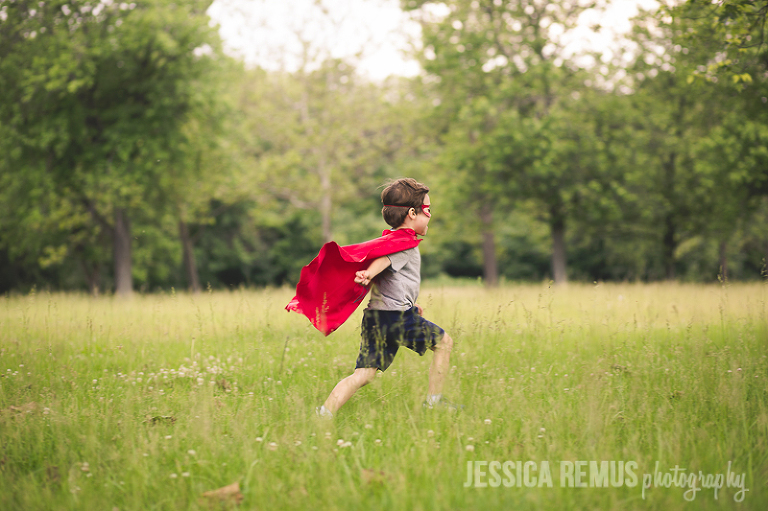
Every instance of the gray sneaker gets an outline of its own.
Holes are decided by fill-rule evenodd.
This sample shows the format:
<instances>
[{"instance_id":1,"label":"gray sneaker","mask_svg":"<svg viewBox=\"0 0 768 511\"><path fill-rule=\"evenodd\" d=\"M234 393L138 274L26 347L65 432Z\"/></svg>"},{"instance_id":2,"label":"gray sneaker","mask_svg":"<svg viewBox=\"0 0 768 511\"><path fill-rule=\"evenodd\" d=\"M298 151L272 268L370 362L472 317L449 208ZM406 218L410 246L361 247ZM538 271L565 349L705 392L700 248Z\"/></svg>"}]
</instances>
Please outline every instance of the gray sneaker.
<instances>
[{"instance_id":1,"label":"gray sneaker","mask_svg":"<svg viewBox=\"0 0 768 511\"><path fill-rule=\"evenodd\" d=\"M426 399L421 406L425 409L443 409L453 411L458 411L463 409L465 405L454 403L448 400L444 397L442 397L435 403L429 403Z\"/></svg>"},{"instance_id":2,"label":"gray sneaker","mask_svg":"<svg viewBox=\"0 0 768 511\"><path fill-rule=\"evenodd\" d=\"M315 408L316 416L321 419L328 420L332 420L333 418L333 413L328 410L323 406L319 406Z\"/></svg>"}]
</instances>

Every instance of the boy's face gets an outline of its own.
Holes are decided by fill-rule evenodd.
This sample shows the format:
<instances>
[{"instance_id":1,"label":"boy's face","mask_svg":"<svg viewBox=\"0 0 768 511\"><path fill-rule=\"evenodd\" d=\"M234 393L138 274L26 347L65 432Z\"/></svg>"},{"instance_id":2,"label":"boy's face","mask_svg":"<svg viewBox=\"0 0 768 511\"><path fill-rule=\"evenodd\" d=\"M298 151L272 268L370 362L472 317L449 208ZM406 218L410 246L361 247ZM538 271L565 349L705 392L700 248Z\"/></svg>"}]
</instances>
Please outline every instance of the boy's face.
<instances>
[{"instance_id":1,"label":"boy's face","mask_svg":"<svg viewBox=\"0 0 768 511\"><path fill-rule=\"evenodd\" d=\"M414 230L418 235L425 236L427 233L430 217L422 210L417 213L414 222ZM423 206L430 206L431 204L430 199L428 193L423 200ZM430 208L428 207L425 209L431 213Z\"/></svg>"}]
</instances>

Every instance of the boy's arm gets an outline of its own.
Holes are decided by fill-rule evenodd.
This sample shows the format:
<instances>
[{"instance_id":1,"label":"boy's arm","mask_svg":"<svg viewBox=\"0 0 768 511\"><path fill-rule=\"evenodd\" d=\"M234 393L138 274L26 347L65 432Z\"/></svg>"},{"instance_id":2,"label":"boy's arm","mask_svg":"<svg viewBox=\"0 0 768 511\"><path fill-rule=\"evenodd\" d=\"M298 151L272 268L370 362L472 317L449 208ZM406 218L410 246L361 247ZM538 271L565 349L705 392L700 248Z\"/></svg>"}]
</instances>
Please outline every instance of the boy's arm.
<instances>
[{"instance_id":1,"label":"boy's arm","mask_svg":"<svg viewBox=\"0 0 768 511\"><path fill-rule=\"evenodd\" d=\"M359 284L366 286L369 285L373 278L392 264L388 256L382 256L382 257L375 259L366 270L357 271L354 281Z\"/></svg>"}]
</instances>

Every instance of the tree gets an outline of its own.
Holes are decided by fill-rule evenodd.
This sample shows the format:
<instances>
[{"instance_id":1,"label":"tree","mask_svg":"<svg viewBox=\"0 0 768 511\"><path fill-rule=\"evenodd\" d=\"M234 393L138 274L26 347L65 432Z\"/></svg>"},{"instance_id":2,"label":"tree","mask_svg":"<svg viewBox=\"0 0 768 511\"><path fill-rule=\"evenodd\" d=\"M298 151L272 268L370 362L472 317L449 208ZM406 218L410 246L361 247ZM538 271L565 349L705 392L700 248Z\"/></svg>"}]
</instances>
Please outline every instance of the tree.
<instances>
[{"instance_id":1,"label":"tree","mask_svg":"<svg viewBox=\"0 0 768 511\"><path fill-rule=\"evenodd\" d=\"M216 52L218 39L205 14L209 1L193 1L180 4L164 0L126 4L66 2L60 0L42 3L21 1L4 5L0 29L0 123L12 150L3 161L4 173L34 173L33 181L46 184L60 198L57 202L76 209L78 226L61 225L67 252L76 252L74 238L82 239L81 230L89 231L88 239L105 238L111 239L116 292L128 296L133 288L131 216L146 214L149 196L164 173L175 145L183 138L181 131L200 97L195 94L195 86L208 74L210 61L204 55ZM33 202L42 196L32 188L27 198Z\"/></svg>"},{"instance_id":2,"label":"tree","mask_svg":"<svg viewBox=\"0 0 768 511\"><path fill-rule=\"evenodd\" d=\"M339 208L357 202L383 181L380 169L395 157L403 143L402 129L403 121L394 115L394 108L387 100L388 93L385 87L376 85L357 75L351 65L339 60L328 60L312 72L280 73L252 72L241 99L241 110L248 112L244 128L248 134L242 142L251 159L246 165L250 171L247 181L254 200L265 205L279 201L287 202L295 208L317 212L322 240L329 241L334 238L333 217Z\"/></svg>"},{"instance_id":3,"label":"tree","mask_svg":"<svg viewBox=\"0 0 768 511\"><path fill-rule=\"evenodd\" d=\"M485 280L488 285L495 285L498 279L494 216L523 200L534 201L550 225L552 241L552 270L556 283L567 281L565 251L565 221L575 206L576 190L590 180L594 169L576 117L571 117L573 99L586 90L584 71L565 53L561 35L574 26L579 15L590 6L529 0L517 0L509 2L456 0L444 3L442 11L425 1L403 1L404 8L420 13L423 41L419 56L425 70L436 82L440 103L436 124L442 131L449 179L455 182L465 200L460 207L474 211L482 238Z\"/></svg>"},{"instance_id":4,"label":"tree","mask_svg":"<svg viewBox=\"0 0 768 511\"><path fill-rule=\"evenodd\" d=\"M760 165L751 165L744 151L737 151L733 135L740 132L745 117L744 96L729 82L694 80L695 72L704 69L718 47L718 28L684 16L670 17L663 10L658 17L648 17L637 25L635 38L642 51L630 71L637 92L631 96L635 108L642 113L635 124L636 141L647 160L630 173L631 187L646 205L642 214L646 226L660 237L665 276L669 279L676 278L680 259L696 256L690 252L701 246L700 241L714 236L719 246L720 267L727 272L726 247L739 222L749 217L753 208L745 184L762 172ZM686 46L691 29L697 33L696 45Z\"/></svg>"}]
</instances>

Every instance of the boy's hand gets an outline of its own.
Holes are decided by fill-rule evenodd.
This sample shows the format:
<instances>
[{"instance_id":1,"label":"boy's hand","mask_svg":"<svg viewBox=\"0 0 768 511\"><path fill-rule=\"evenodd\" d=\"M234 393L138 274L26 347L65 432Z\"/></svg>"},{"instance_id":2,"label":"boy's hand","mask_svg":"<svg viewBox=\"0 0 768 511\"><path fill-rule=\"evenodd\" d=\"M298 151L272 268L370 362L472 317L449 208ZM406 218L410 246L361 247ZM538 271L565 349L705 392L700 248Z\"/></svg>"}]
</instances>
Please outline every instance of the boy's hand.
<instances>
[{"instance_id":1,"label":"boy's hand","mask_svg":"<svg viewBox=\"0 0 768 511\"><path fill-rule=\"evenodd\" d=\"M356 275L354 280L355 282L364 286L368 286L373 278L368 270L356 271Z\"/></svg>"},{"instance_id":2,"label":"boy's hand","mask_svg":"<svg viewBox=\"0 0 768 511\"><path fill-rule=\"evenodd\" d=\"M364 286L368 286L375 277L385 269L391 265L390 259L385 255L374 260L367 269L358 271L356 272L354 281Z\"/></svg>"},{"instance_id":3,"label":"boy's hand","mask_svg":"<svg viewBox=\"0 0 768 511\"><path fill-rule=\"evenodd\" d=\"M423 316L423 309L420 305L416 304L415 305L415 306L419 315Z\"/></svg>"}]
</instances>

